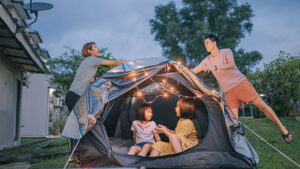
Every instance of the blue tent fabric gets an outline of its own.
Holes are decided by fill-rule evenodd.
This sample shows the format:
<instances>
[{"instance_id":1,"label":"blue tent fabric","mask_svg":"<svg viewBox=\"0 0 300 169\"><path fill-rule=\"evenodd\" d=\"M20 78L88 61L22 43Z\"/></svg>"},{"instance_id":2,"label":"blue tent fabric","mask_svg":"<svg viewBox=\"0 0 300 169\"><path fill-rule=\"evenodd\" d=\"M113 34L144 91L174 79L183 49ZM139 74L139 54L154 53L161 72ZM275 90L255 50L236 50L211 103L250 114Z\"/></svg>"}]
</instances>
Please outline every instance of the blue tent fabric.
<instances>
[{"instance_id":1,"label":"blue tent fabric","mask_svg":"<svg viewBox=\"0 0 300 169\"><path fill-rule=\"evenodd\" d=\"M170 60L152 59L142 59L138 60L132 60L116 67L103 75L90 85L87 90L79 100L73 109L67 120L62 136L73 139L82 139L84 146L80 150L85 155L82 155L83 161L92 161L89 159L102 157L114 164L124 166L141 166L167 168L171 168L176 166L193 166L192 159L196 160L198 157L198 162L196 166L203 166L206 162L211 163L210 167L222 166L230 168L230 166L238 168L252 168L258 164L259 159L255 151L245 137L242 123L234 124L228 109L222 101L221 96L208 87L192 72L187 68L182 65ZM172 81L195 96L201 95L201 104L206 110L209 116L207 132L198 145L178 155L170 156L170 158L165 157L151 158L142 158L134 156L130 156L112 151L107 134L113 131L107 131L104 124L109 125L126 125L117 120L126 114L127 109L119 110L123 106L129 106L130 101L125 101L132 98L132 92L139 86L145 86L152 83L153 78L162 78L167 77ZM87 132L87 122L89 114L101 114L94 128ZM191 160L181 161L181 165L175 162L171 163L166 161L177 158L189 159ZM95 159L95 167L104 165L104 163ZM221 158L221 161L217 162L207 157ZM93 153L96 146L98 156ZM113 123L107 124L106 120L112 120ZM116 130L116 126L108 126L112 129ZM127 120L126 126L130 125L130 120ZM235 165L231 164L231 160L236 161ZM128 133L118 133L125 136ZM165 71L171 68L171 72ZM198 155L194 158L190 158L194 155ZM92 146L86 144L94 144Z\"/></svg>"}]
</instances>

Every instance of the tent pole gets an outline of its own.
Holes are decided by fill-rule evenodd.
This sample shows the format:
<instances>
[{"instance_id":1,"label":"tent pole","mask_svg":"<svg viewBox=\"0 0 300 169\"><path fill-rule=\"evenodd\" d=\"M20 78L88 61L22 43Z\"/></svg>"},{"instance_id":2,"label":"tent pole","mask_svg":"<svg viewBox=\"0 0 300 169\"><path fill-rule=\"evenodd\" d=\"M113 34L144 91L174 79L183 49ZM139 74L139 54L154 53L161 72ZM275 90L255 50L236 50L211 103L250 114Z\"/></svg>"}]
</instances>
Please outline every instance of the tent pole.
<instances>
[{"instance_id":1,"label":"tent pole","mask_svg":"<svg viewBox=\"0 0 300 169\"><path fill-rule=\"evenodd\" d=\"M79 143L81 139L79 139L76 144L71 153L64 167L64 169L66 169L67 165L68 167L69 162L71 159Z\"/></svg>"}]
</instances>

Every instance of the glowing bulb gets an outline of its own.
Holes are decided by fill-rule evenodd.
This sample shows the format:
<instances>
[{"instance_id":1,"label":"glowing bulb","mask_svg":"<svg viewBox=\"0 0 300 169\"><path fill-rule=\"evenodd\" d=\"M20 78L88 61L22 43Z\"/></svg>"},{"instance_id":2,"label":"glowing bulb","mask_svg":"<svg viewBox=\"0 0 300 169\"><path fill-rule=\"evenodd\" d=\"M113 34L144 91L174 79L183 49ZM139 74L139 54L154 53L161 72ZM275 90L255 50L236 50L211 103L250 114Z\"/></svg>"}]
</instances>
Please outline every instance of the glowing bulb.
<instances>
[{"instance_id":1,"label":"glowing bulb","mask_svg":"<svg viewBox=\"0 0 300 169\"><path fill-rule=\"evenodd\" d=\"M133 81L136 81L136 78L133 78Z\"/></svg>"},{"instance_id":2,"label":"glowing bulb","mask_svg":"<svg viewBox=\"0 0 300 169\"><path fill-rule=\"evenodd\" d=\"M164 93L163 96L166 97L169 95L166 93Z\"/></svg>"},{"instance_id":3,"label":"glowing bulb","mask_svg":"<svg viewBox=\"0 0 300 169\"><path fill-rule=\"evenodd\" d=\"M179 61L176 62L179 64L181 64L181 62Z\"/></svg>"},{"instance_id":4,"label":"glowing bulb","mask_svg":"<svg viewBox=\"0 0 300 169\"><path fill-rule=\"evenodd\" d=\"M164 82L162 83L166 83L166 80L165 79L161 80Z\"/></svg>"},{"instance_id":5,"label":"glowing bulb","mask_svg":"<svg viewBox=\"0 0 300 169\"><path fill-rule=\"evenodd\" d=\"M145 71L145 75L148 76L148 73L146 72Z\"/></svg>"},{"instance_id":6,"label":"glowing bulb","mask_svg":"<svg viewBox=\"0 0 300 169\"><path fill-rule=\"evenodd\" d=\"M138 96L142 96L142 94L139 90L137 93Z\"/></svg>"},{"instance_id":7,"label":"glowing bulb","mask_svg":"<svg viewBox=\"0 0 300 169\"><path fill-rule=\"evenodd\" d=\"M211 91L214 93L216 93L216 91L214 90Z\"/></svg>"},{"instance_id":8,"label":"glowing bulb","mask_svg":"<svg viewBox=\"0 0 300 169\"><path fill-rule=\"evenodd\" d=\"M172 87L169 89L172 91L174 91L174 88Z\"/></svg>"}]
</instances>

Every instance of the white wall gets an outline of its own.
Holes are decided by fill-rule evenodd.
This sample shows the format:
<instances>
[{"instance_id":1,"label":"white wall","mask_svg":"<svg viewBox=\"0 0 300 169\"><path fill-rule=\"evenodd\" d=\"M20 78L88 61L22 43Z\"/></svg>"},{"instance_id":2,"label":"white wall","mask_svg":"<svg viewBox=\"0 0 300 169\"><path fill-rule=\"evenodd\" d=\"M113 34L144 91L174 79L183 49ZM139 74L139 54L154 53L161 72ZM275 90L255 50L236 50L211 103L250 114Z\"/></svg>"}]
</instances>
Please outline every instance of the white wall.
<instances>
[{"instance_id":1,"label":"white wall","mask_svg":"<svg viewBox=\"0 0 300 169\"><path fill-rule=\"evenodd\" d=\"M16 127L20 126L16 124L17 96L17 79L21 80L21 73L14 64L13 64L5 57L0 53L0 149L7 148L15 146L19 144L19 138L17 135L17 140L14 140L16 136Z\"/></svg>"},{"instance_id":2,"label":"white wall","mask_svg":"<svg viewBox=\"0 0 300 169\"><path fill-rule=\"evenodd\" d=\"M49 121L49 86L48 82L49 78L48 75L42 74L30 74L29 79L30 83L28 89L25 85L23 88L22 98L21 121L21 137L43 137L48 135Z\"/></svg>"}]
</instances>

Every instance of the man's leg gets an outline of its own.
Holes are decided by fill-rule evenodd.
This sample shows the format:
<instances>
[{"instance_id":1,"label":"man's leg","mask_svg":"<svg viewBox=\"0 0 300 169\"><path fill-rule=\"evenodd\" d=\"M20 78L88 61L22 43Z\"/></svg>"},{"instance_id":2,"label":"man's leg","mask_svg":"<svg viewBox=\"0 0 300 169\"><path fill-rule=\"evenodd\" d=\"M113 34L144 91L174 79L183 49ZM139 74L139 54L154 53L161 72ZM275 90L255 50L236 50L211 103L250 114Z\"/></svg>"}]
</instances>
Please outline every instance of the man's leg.
<instances>
[{"instance_id":1,"label":"man's leg","mask_svg":"<svg viewBox=\"0 0 300 169\"><path fill-rule=\"evenodd\" d=\"M253 101L251 102L262 111L263 111L265 115L277 125L282 134L286 135L288 132L287 130L282 124L278 118L276 114L273 109L264 102L261 98L262 97L259 97ZM292 135L289 135L289 137L287 141L291 139L292 139Z\"/></svg>"},{"instance_id":2,"label":"man's leg","mask_svg":"<svg viewBox=\"0 0 300 169\"><path fill-rule=\"evenodd\" d=\"M233 114L234 115L232 115L235 123L238 123L238 108L232 108L231 110Z\"/></svg>"}]
</instances>

